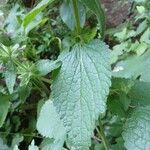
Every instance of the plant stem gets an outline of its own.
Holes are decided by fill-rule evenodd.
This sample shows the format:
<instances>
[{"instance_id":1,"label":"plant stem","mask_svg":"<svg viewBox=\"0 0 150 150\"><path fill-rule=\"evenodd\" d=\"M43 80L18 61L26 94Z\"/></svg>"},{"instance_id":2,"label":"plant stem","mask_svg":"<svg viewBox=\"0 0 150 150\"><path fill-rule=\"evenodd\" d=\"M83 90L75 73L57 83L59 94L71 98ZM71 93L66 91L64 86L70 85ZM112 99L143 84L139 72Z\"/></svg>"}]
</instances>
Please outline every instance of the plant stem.
<instances>
[{"instance_id":1,"label":"plant stem","mask_svg":"<svg viewBox=\"0 0 150 150\"><path fill-rule=\"evenodd\" d=\"M99 136L100 137L105 148L105 150L109 150L109 147L107 139L105 135L103 127L99 118L99 130L97 127L97 131Z\"/></svg>"},{"instance_id":2,"label":"plant stem","mask_svg":"<svg viewBox=\"0 0 150 150\"><path fill-rule=\"evenodd\" d=\"M41 80L49 84L51 84L51 83L50 79L49 79L42 77L41 76Z\"/></svg>"},{"instance_id":3,"label":"plant stem","mask_svg":"<svg viewBox=\"0 0 150 150\"><path fill-rule=\"evenodd\" d=\"M76 26L77 34L80 35L81 31L80 22L80 18L78 10L78 4L77 0L72 0L73 4L73 8L76 22Z\"/></svg>"},{"instance_id":4,"label":"plant stem","mask_svg":"<svg viewBox=\"0 0 150 150\"><path fill-rule=\"evenodd\" d=\"M0 132L0 134L8 135L12 135L21 134L22 136L29 137L39 138L42 139L43 137L35 135L37 134L35 133L30 134L22 133L14 133L10 132L12 133L4 132Z\"/></svg>"}]
</instances>

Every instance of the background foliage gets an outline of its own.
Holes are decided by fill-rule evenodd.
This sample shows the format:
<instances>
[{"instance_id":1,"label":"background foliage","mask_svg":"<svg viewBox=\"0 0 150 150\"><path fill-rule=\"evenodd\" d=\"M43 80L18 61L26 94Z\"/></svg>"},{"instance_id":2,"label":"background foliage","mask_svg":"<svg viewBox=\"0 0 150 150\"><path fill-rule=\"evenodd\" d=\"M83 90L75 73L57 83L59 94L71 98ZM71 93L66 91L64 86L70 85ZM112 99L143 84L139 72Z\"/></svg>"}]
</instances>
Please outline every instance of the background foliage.
<instances>
[{"instance_id":1,"label":"background foliage","mask_svg":"<svg viewBox=\"0 0 150 150\"><path fill-rule=\"evenodd\" d=\"M40 149L45 150L59 150L63 149L78 150L101 150L105 149L118 150L130 149L141 150L150 150L150 119L149 115L150 111L150 4L149 0L139 0L127 1L119 0L107 2L104 0L83 0L77 1L76 9L73 4L74 0L66 0L62 1L56 0L16 0L0 1L0 150L19 150L36 150ZM75 15L75 10L79 13Z\"/></svg>"}]
</instances>

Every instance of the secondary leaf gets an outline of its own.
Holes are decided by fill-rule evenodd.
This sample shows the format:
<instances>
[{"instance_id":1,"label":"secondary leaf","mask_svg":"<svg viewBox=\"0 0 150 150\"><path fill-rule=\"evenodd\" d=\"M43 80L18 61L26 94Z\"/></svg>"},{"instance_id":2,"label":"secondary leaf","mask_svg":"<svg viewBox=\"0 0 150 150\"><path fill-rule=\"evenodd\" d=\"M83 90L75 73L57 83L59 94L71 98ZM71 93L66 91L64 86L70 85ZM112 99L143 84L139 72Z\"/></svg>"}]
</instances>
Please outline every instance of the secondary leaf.
<instances>
[{"instance_id":1,"label":"secondary leaf","mask_svg":"<svg viewBox=\"0 0 150 150\"><path fill-rule=\"evenodd\" d=\"M132 98L132 102L134 106L145 106L150 105L150 82L143 82L137 81L133 87L131 89L128 94L128 95L130 98L131 100Z\"/></svg>"},{"instance_id":2,"label":"secondary leaf","mask_svg":"<svg viewBox=\"0 0 150 150\"><path fill-rule=\"evenodd\" d=\"M4 144L2 138L0 138L0 146L1 150L10 150L10 148L6 145Z\"/></svg>"},{"instance_id":3,"label":"secondary leaf","mask_svg":"<svg viewBox=\"0 0 150 150\"><path fill-rule=\"evenodd\" d=\"M62 138L58 140L57 141L52 139L47 138L45 139L44 139L40 147L41 147L42 150L62 150L63 142L64 144L64 139Z\"/></svg>"},{"instance_id":4,"label":"secondary leaf","mask_svg":"<svg viewBox=\"0 0 150 150\"><path fill-rule=\"evenodd\" d=\"M71 1L64 1L60 8L60 15L65 24L72 30L74 30L76 22L74 13L72 3ZM85 23L86 15L86 11L84 5L82 3L78 2L78 10L80 18L80 23L81 27L83 27Z\"/></svg>"},{"instance_id":5,"label":"secondary leaf","mask_svg":"<svg viewBox=\"0 0 150 150\"><path fill-rule=\"evenodd\" d=\"M131 77L136 78L141 75L141 80L144 81L149 82L150 80L149 76L148 76L150 72L150 51L148 51L143 54L144 55L138 56L131 56L129 57L124 61L119 62L116 66L114 70L114 76L116 77L131 78L133 78ZM118 67L119 71L116 71L115 70L117 70Z\"/></svg>"},{"instance_id":6,"label":"secondary leaf","mask_svg":"<svg viewBox=\"0 0 150 150\"><path fill-rule=\"evenodd\" d=\"M103 37L104 36L105 26L105 17L104 12L102 8L100 0L80 0L84 2L84 3L89 9L95 13L98 19L100 25L101 31L101 36Z\"/></svg>"},{"instance_id":7,"label":"secondary leaf","mask_svg":"<svg viewBox=\"0 0 150 150\"><path fill-rule=\"evenodd\" d=\"M149 150L150 148L150 130L149 132L150 124L150 106L145 106L147 107L140 107L134 110L134 111L129 119L127 119L127 120L124 127L123 138L125 142L125 147L129 150L133 150L131 149L138 150Z\"/></svg>"},{"instance_id":8,"label":"secondary leaf","mask_svg":"<svg viewBox=\"0 0 150 150\"><path fill-rule=\"evenodd\" d=\"M7 115L10 104L9 101L9 97L0 93L0 126L1 128L3 124Z\"/></svg>"},{"instance_id":9,"label":"secondary leaf","mask_svg":"<svg viewBox=\"0 0 150 150\"><path fill-rule=\"evenodd\" d=\"M39 60L36 65L38 70L39 70L40 74L42 75L46 75L52 71L58 68L59 66L60 68L61 62L59 61L54 61L47 59L42 59L44 60Z\"/></svg>"},{"instance_id":10,"label":"secondary leaf","mask_svg":"<svg viewBox=\"0 0 150 150\"><path fill-rule=\"evenodd\" d=\"M26 15L23 21L23 27L25 28L29 25L30 21L31 23L33 19L43 10L48 6L48 4L52 3L54 0L42 0L39 4Z\"/></svg>"},{"instance_id":11,"label":"secondary leaf","mask_svg":"<svg viewBox=\"0 0 150 150\"><path fill-rule=\"evenodd\" d=\"M59 118L58 114L57 114L54 105L53 107L53 102L50 100L48 100L43 106L41 109L41 110L37 123L37 129L39 132L40 133L44 136L48 138L53 138L55 139L54 143L56 144L52 145L51 146L52 147L57 146L61 148L64 142L65 134L65 130L63 126L63 124ZM50 147L50 145L48 146Z\"/></svg>"},{"instance_id":12,"label":"secondary leaf","mask_svg":"<svg viewBox=\"0 0 150 150\"><path fill-rule=\"evenodd\" d=\"M9 93L12 94L13 93L13 89L15 84L16 78L16 74L13 64L11 64L10 61L7 65L7 69L4 74L5 78L5 80Z\"/></svg>"},{"instance_id":13,"label":"secondary leaf","mask_svg":"<svg viewBox=\"0 0 150 150\"><path fill-rule=\"evenodd\" d=\"M59 72L52 85L52 97L54 100L54 104L56 107L61 119L62 119L65 127L66 127L68 135L68 141L69 145L73 146L78 150L86 150L90 147L92 133L95 126L95 121L98 117L100 113L105 113L106 107L106 99L109 92L110 80L111 75L110 68L110 60L109 56L110 56L108 48L104 43L98 40L94 40L88 44L82 45L78 44L74 46L70 52L65 51L61 54L59 58L62 62L62 66Z\"/></svg>"}]
</instances>

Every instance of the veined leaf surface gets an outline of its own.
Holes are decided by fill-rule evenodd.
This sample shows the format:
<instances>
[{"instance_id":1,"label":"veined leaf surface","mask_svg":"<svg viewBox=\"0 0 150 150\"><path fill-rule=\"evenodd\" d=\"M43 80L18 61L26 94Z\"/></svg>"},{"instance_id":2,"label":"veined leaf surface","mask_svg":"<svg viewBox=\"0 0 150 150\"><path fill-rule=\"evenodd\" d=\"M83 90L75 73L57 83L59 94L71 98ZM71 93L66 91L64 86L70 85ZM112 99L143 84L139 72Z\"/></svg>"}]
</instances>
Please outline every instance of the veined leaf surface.
<instances>
[{"instance_id":1,"label":"veined leaf surface","mask_svg":"<svg viewBox=\"0 0 150 150\"><path fill-rule=\"evenodd\" d=\"M91 143L91 138L93 130L95 126L95 121L98 117L100 113L105 113L106 107L106 99L109 92L111 72L110 69L110 60L109 56L110 56L108 48L104 43L98 40L94 40L88 44L82 45L75 45L70 52L65 51L61 54L59 58L62 62L62 66L52 85L52 97L54 100L54 104L58 113L60 114L60 117L63 121L65 127L66 127L68 135L68 144L74 147L78 150L88 150Z\"/></svg>"},{"instance_id":2,"label":"veined leaf surface","mask_svg":"<svg viewBox=\"0 0 150 150\"><path fill-rule=\"evenodd\" d=\"M130 118L128 118L124 127L123 137L125 142L125 146L127 149L128 150L149 150L150 148L150 130L150 106L145 106L147 107L140 107L136 109L135 109Z\"/></svg>"}]
</instances>

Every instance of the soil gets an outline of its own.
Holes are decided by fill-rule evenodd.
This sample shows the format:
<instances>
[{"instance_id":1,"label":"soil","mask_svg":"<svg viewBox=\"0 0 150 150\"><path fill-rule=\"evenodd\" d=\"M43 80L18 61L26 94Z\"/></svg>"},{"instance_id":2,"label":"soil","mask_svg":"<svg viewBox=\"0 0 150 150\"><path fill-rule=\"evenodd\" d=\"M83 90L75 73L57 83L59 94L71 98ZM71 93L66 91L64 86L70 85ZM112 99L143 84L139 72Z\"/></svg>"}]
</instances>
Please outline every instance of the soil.
<instances>
[{"instance_id":1,"label":"soil","mask_svg":"<svg viewBox=\"0 0 150 150\"><path fill-rule=\"evenodd\" d=\"M115 27L124 22L129 16L131 8L131 4L132 6L131 2L130 2L126 0L101 0L102 4L104 5L106 16L106 23L107 27Z\"/></svg>"}]
</instances>

